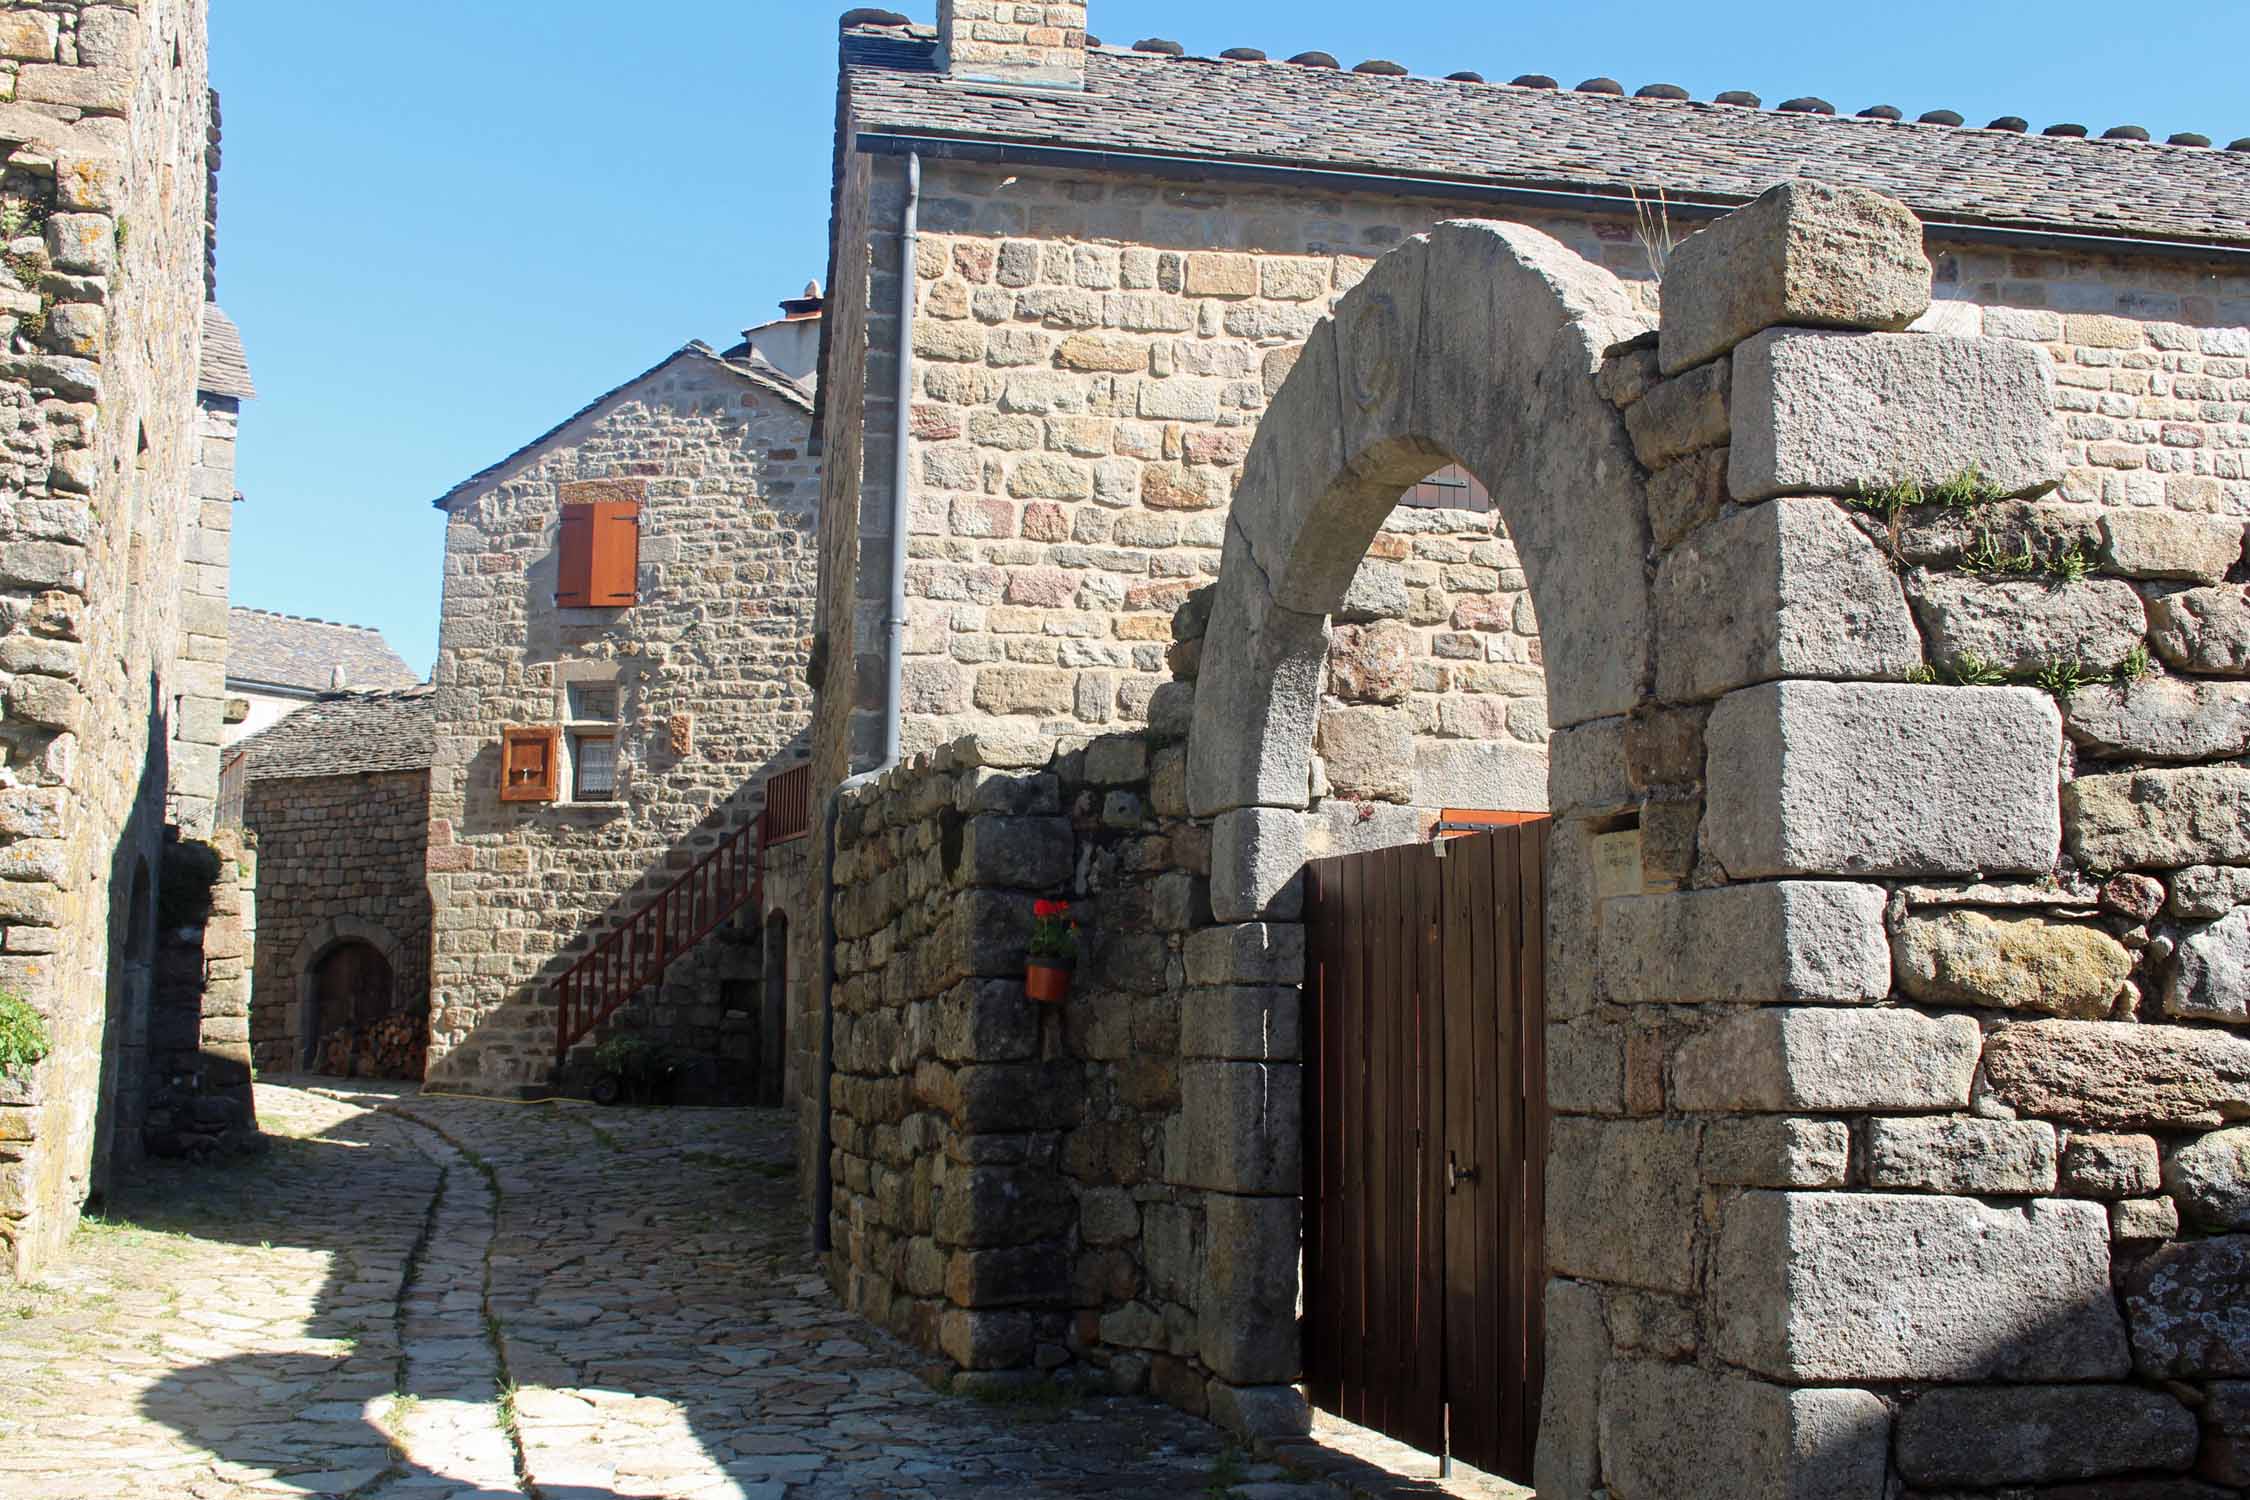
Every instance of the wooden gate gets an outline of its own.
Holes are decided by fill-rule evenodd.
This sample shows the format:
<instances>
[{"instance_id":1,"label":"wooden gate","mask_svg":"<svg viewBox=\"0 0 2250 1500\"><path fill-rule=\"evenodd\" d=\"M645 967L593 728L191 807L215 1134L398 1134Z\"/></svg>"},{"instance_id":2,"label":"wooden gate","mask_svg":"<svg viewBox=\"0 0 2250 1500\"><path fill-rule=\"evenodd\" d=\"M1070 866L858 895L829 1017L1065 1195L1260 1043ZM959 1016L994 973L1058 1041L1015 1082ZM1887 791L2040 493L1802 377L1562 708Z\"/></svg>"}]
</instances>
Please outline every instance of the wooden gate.
<instances>
[{"instance_id":1,"label":"wooden gate","mask_svg":"<svg viewBox=\"0 0 2250 1500\"><path fill-rule=\"evenodd\" d=\"M1544 878L1549 822L1539 819L1451 841L1312 863L1308 880L1310 955L1306 1011L1307 1377L1314 1405L1428 1451L1528 1485L1542 1380L1544 1090Z\"/></svg>"}]
</instances>

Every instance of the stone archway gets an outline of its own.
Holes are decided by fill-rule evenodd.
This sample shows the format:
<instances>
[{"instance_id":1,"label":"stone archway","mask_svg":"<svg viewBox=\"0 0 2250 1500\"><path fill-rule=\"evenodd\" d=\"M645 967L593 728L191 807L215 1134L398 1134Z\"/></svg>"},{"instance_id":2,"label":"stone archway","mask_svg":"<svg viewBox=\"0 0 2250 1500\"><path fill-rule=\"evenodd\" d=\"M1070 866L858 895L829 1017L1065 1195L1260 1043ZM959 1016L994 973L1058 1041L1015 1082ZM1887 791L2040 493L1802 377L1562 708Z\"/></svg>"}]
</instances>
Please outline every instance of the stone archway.
<instances>
[{"instance_id":1,"label":"stone archway","mask_svg":"<svg viewBox=\"0 0 2250 1500\"><path fill-rule=\"evenodd\" d=\"M360 945L372 951L373 958L391 977L395 992L397 977L410 972L406 947L388 927L361 918L346 916L327 919L305 935L291 958L289 972L293 977L294 997L289 1021L293 1029L293 1054L299 1066L309 1071L315 1062L314 1050L319 1044L319 1025L322 1002L321 983L324 965L341 951Z\"/></svg>"},{"instance_id":2,"label":"stone archway","mask_svg":"<svg viewBox=\"0 0 2250 1500\"><path fill-rule=\"evenodd\" d=\"M1302 881L1311 753L1332 615L1398 495L1435 465L1456 461L1488 486L1520 554L1546 647L1555 832L1548 874L1550 1163L1547 1391L1537 1470L1543 1500L1651 1500L1698 1492L1881 1496L1889 1473L1891 1409L1868 1385L1951 1368L1934 1332L1888 1343L1818 1286L1884 1263L1897 1318L1919 1328L1960 1289L1941 1283L1967 1261L1986 1309L1970 1341L2001 1345L2066 1309L2025 1310L2024 1267L1980 1249L1995 1232L1964 1199L1902 1199L1877 1211L1807 1145L1845 1140L1854 1115L1966 1111L1979 1048L1975 1022L1894 1007L1884 880L2051 872L2058 854L2060 719L2046 697L2020 688L1930 687L1921 636L1884 547L1840 500L1867 485L1977 477L1990 496L2036 494L2056 481L2051 376L2038 350L1900 331L1929 305L1930 270L1912 214L1873 194L1792 183L1687 242L1667 273L1661 338L1616 280L1535 230L1452 222L1382 260L1316 331L1259 429L1234 506L1205 644L1188 755L1192 811L1212 821L1211 930L1190 945L1191 1001L1270 1021L1275 987L1303 979ZM1198 1159L1212 1232L1246 1248L1212 1260L1202 1353L1220 1380L1272 1392L1267 1413L1288 1409L1300 1083L1290 1061L1216 1061L1189 1070L1186 1130L1230 1144ZM1635 833L1640 879L1596 897L1592 839ZM2087 1250L2052 1220L2021 1249L2058 1265ZM1613 1326L1677 1322L1682 1338L1612 1341Z\"/></svg>"},{"instance_id":3,"label":"stone archway","mask_svg":"<svg viewBox=\"0 0 2250 1500\"><path fill-rule=\"evenodd\" d=\"M1622 417L1593 387L1605 350L1653 328L1616 279L1537 231L1509 224L1454 223L1387 256L1315 331L1259 428L1230 517L1209 639L1244 645L1210 655L1198 685L1196 731L1190 742L1191 798L1198 816L1254 807L1301 808L1328 623L1398 496L1437 465L1457 461L1490 490L1516 541L1548 645L1550 720L1557 728L1631 710L1640 700L1650 672L1647 530L1640 475ZM1433 316L1425 301L1434 292L1446 305Z\"/></svg>"}]
</instances>

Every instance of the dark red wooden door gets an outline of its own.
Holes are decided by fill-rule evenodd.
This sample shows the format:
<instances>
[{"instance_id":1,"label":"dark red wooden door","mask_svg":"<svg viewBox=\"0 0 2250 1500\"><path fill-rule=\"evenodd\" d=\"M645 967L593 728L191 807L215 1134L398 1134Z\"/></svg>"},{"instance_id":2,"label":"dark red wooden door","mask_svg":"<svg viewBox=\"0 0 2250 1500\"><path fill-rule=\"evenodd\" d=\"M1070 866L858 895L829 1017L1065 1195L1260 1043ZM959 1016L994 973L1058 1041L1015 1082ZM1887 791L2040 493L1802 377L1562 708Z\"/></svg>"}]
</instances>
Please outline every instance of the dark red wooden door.
<instances>
[{"instance_id":1,"label":"dark red wooden door","mask_svg":"<svg viewBox=\"0 0 2250 1500\"><path fill-rule=\"evenodd\" d=\"M1433 1453L1449 1451L1471 1466L1528 1484L1540 1393L1545 1116L1543 1032L1544 873L1549 827L1543 818L1434 846L1403 847L1312 864L1308 884L1310 955L1307 998L1307 1378L1313 1404Z\"/></svg>"}]
</instances>

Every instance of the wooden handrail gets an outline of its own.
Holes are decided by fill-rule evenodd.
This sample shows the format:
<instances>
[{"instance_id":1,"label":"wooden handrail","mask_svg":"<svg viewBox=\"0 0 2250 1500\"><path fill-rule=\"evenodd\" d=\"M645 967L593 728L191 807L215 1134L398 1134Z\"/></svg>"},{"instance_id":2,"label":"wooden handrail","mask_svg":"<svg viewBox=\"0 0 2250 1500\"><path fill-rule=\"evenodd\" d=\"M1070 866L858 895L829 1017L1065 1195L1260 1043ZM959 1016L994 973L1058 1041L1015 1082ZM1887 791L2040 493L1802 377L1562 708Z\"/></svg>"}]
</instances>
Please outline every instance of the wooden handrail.
<instances>
[{"instance_id":1,"label":"wooden handrail","mask_svg":"<svg viewBox=\"0 0 2250 1500\"><path fill-rule=\"evenodd\" d=\"M765 849L809 835L811 768L808 763L779 774L766 783L766 803L759 817L733 834L624 923L598 941L558 978L557 1062L562 1064L574 1047L716 929L761 893Z\"/></svg>"}]
</instances>

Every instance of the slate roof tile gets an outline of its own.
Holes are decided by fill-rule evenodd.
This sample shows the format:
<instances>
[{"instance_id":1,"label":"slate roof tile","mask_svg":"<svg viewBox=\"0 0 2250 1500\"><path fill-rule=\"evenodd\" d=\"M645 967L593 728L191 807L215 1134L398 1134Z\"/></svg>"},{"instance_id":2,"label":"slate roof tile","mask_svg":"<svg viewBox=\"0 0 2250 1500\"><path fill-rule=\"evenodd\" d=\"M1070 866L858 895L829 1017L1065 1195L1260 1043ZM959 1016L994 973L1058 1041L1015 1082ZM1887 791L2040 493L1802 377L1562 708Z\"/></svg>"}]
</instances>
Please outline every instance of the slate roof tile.
<instances>
[{"instance_id":1,"label":"slate roof tile","mask_svg":"<svg viewBox=\"0 0 2250 1500\"><path fill-rule=\"evenodd\" d=\"M402 690L325 695L234 747L249 757L244 774L252 782L378 772L428 770L434 759L434 688L416 687Z\"/></svg>"},{"instance_id":2,"label":"slate roof tile","mask_svg":"<svg viewBox=\"0 0 2250 1500\"><path fill-rule=\"evenodd\" d=\"M239 328L216 303L205 303L203 311L203 348L197 388L204 393L236 399L254 399L256 394Z\"/></svg>"},{"instance_id":3,"label":"slate roof tile","mask_svg":"<svg viewBox=\"0 0 2250 1500\"><path fill-rule=\"evenodd\" d=\"M418 685L421 680L375 629L237 607L229 609L228 680L308 691L326 691L336 686L335 668L344 668L344 686L351 689L402 688Z\"/></svg>"},{"instance_id":4,"label":"slate roof tile","mask_svg":"<svg viewBox=\"0 0 2250 1500\"><path fill-rule=\"evenodd\" d=\"M1085 92L1000 87L955 81L935 72L933 35L892 30L847 32L843 50L846 103L859 129L1091 150L1142 152L1204 160L1310 167L1615 195L1633 189L1713 204L1748 200L1780 180L1807 175L1888 192L1935 221L2234 244L2250 243L2250 153L2069 138L1426 78L1372 75L1268 62L1163 57L1111 48L1090 49Z\"/></svg>"}]
</instances>

